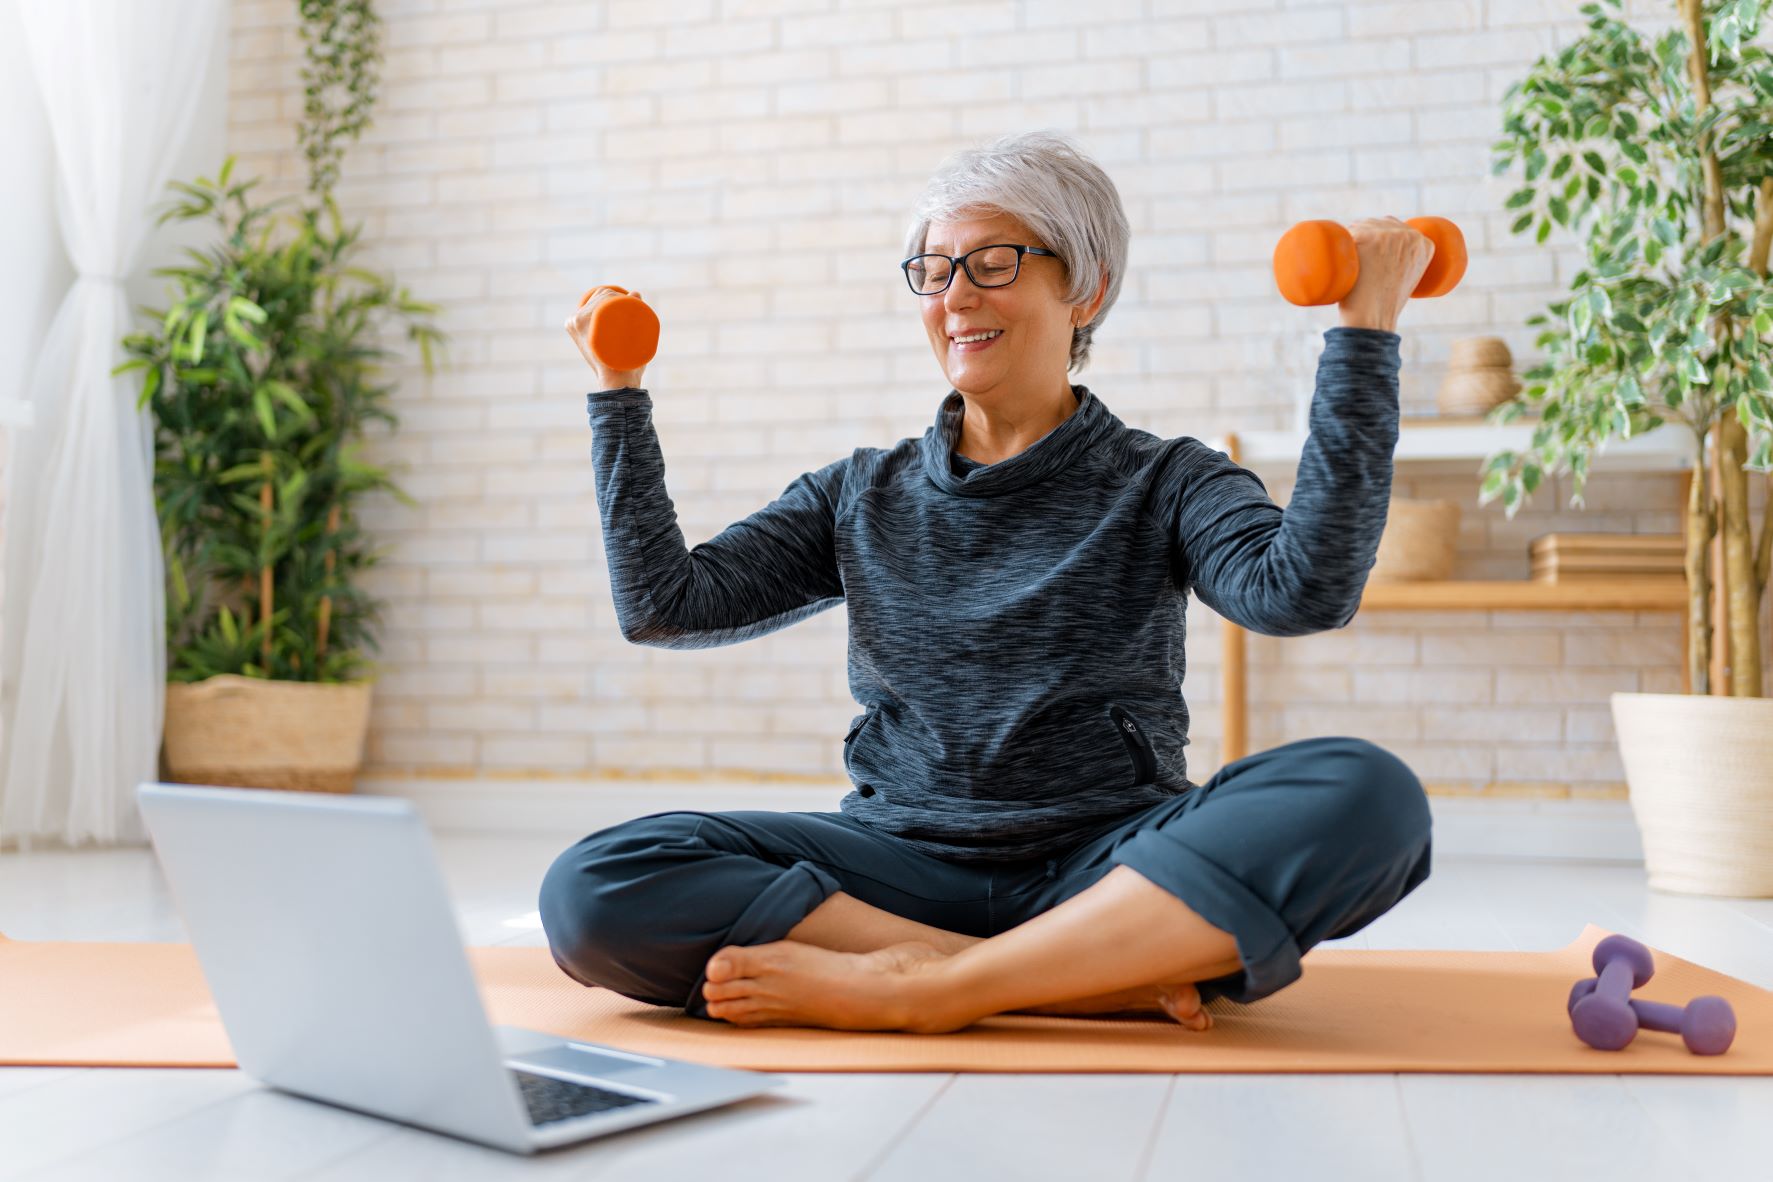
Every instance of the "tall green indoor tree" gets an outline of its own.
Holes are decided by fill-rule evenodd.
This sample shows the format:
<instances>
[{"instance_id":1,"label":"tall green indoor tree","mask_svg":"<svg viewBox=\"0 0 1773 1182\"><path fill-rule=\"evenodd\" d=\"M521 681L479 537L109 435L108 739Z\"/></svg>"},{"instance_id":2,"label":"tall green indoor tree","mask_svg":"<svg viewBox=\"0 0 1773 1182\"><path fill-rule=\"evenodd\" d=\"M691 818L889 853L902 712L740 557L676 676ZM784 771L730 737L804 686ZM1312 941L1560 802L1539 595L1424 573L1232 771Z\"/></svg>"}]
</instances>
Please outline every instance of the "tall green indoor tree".
<instances>
[{"instance_id":1,"label":"tall green indoor tree","mask_svg":"<svg viewBox=\"0 0 1773 1182\"><path fill-rule=\"evenodd\" d=\"M1603 0L1580 7L1589 20L1588 34L1549 60L1543 58L1505 93L1504 137L1495 144L1494 174L1522 160L1526 186L1511 194L1506 207L1523 210L1510 228L1544 243L1553 223L1586 232L1587 264L1573 277L1569 296L1525 323L1554 325L1536 338L1548 359L1526 373L1522 393L1492 414L1505 423L1536 407L1541 412L1528 449L1489 456L1483 471L1480 504L1501 497L1510 518L1546 475L1571 472L1574 506L1580 506L1591 455L1610 438L1634 436L1674 420L1694 435L1692 475L1685 515L1689 682L1694 692L1726 692L1709 684L1712 579L1723 578L1731 662L1728 692L1741 697L1762 695L1758 610L1768 579L1773 513L1764 513L1757 545L1749 521L1747 472L1773 473L1773 289L1768 282L1769 245L1773 240L1773 58L1753 42L1771 0L1676 0L1680 22L1651 43L1616 16L1619 0ZM1722 529L1722 572L1711 571L1710 542ZM1716 461L1722 499L1712 497L1707 466Z\"/></svg>"},{"instance_id":2,"label":"tall green indoor tree","mask_svg":"<svg viewBox=\"0 0 1773 1182\"><path fill-rule=\"evenodd\" d=\"M138 407L152 403L155 420L155 493L167 570L168 681L193 682L228 673L257 678L335 683L363 679L373 671L381 604L354 584L354 575L379 561L353 512L358 496L380 488L413 505L385 472L356 454L364 429L373 420L399 425L385 404L394 387L378 383L380 360L392 354L373 343L385 319L401 319L429 374L443 338L429 319L437 311L388 279L351 263L362 228L345 229L333 195L344 139L357 137L368 123L379 60L379 22L368 0L301 0L306 105L298 136L310 170L306 197L293 217L279 212L293 197L255 205L248 194L260 179L232 181L235 159L228 156L215 178L170 184L183 195L158 220L214 219L220 239L208 250L187 249L191 265L156 270L177 281L176 298L167 309L148 309L157 325L123 339L131 359L117 368L144 374Z\"/></svg>"}]
</instances>

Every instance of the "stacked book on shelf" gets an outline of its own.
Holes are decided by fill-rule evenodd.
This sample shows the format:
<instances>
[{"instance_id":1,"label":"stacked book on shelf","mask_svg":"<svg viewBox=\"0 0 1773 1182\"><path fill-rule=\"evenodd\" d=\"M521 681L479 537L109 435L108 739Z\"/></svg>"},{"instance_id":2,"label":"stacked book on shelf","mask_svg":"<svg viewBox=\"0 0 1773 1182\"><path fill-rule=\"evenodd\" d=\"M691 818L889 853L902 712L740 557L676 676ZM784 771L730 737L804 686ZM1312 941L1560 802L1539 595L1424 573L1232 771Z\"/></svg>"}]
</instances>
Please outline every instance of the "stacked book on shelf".
<instances>
[{"instance_id":1,"label":"stacked book on shelf","mask_svg":"<svg viewBox=\"0 0 1773 1182\"><path fill-rule=\"evenodd\" d=\"M1535 581L1559 583L1616 579L1623 577L1684 577L1684 539L1678 534L1549 533L1530 542L1531 576Z\"/></svg>"}]
</instances>

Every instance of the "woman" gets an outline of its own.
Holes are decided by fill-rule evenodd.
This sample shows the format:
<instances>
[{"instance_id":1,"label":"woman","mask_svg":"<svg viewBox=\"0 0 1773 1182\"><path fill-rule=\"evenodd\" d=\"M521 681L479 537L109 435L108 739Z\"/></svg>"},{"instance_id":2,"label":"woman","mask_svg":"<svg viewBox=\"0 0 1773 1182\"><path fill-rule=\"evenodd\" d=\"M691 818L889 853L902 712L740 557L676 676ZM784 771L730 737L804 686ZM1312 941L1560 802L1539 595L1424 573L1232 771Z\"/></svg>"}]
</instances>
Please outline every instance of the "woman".
<instances>
[{"instance_id":1,"label":"woman","mask_svg":"<svg viewBox=\"0 0 1773 1182\"><path fill-rule=\"evenodd\" d=\"M932 179L911 226L903 277L951 389L923 437L864 449L796 479L773 503L687 552L675 517L641 372L605 372L585 344L590 304L566 323L605 388L588 396L598 499L621 634L634 643L685 649L740 642L847 603L851 692L864 707L843 742L852 790L834 812L666 811L594 832L560 855L541 885L540 914L557 964L577 981L733 1024L947 1032L995 1012L1167 1014L1194 1030L1212 1026L1204 1001L1255 1002L1299 978L1301 956L1319 941L1356 933L1424 881L1430 871L1430 814L1420 782L1397 757L1364 740L1339 736L1298 741L1233 762L1198 787L1185 777L1188 712L1180 696L1186 591L1250 630L1285 637L1344 626L1354 616L1385 520L1398 422L1399 312L1427 265L1433 245L1394 217L1353 223L1361 273L1327 336L1295 492L1284 514L1253 475L1190 436L1167 440L1122 424L1087 387L1068 382L1125 279L1129 227L1112 181L1061 137L1037 132L957 155Z\"/></svg>"}]
</instances>

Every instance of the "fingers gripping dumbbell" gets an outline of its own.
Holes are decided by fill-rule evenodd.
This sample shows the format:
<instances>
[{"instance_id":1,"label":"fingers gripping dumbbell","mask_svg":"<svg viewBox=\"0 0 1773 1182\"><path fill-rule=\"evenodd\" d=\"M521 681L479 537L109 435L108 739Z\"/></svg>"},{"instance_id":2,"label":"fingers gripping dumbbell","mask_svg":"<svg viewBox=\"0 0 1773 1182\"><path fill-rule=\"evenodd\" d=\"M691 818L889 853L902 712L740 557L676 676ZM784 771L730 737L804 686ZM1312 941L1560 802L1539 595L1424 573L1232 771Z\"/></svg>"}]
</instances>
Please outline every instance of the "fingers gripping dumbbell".
<instances>
[{"instance_id":1,"label":"fingers gripping dumbbell","mask_svg":"<svg viewBox=\"0 0 1773 1182\"><path fill-rule=\"evenodd\" d=\"M1283 297L1295 305L1312 306L1340 303L1352 290L1359 277L1359 254L1351 231L1339 222L1321 219L1298 222L1280 238L1272 259L1275 281ZM1444 217L1424 216L1405 220L1405 224L1430 238L1436 251L1411 295L1413 299L1443 296L1457 285L1466 270L1467 254L1463 235L1457 225Z\"/></svg>"},{"instance_id":2,"label":"fingers gripping dumbbell","mask_svg":"<svg viewBox=\"0 0 1773 1182\"><path fill-rule=\"evenodd\" d=\"M1697 1054L1721 1054L1732 1044L1736 1029L1736 1018L1728 1000L1716 995L1703 995L1692 999L1685 1007L1630 997L1629 1004L1640 1028L1662 1032L1679 1033L1689 1050ZM1575 982L1569 1002L1570 1009L1593 992L1598 979L1590 977Z\"/></svg>"},{"instance_id":3,"label":"fingers gripping dumbbell","mask_svg":"<svg viewBox=\"0 0 1773 1182\"><path fill-rule=\"evenodd\" d=\"M590 349L599 362L612 371L629 371L641 369L649 363L656 353L660 326L658 316L639 296L613 284L604 284L587 291L580 301L581 308L600 291L611 290L619 294L604 300L592 309L588 337Z\"/></svg>"}]
</instances>

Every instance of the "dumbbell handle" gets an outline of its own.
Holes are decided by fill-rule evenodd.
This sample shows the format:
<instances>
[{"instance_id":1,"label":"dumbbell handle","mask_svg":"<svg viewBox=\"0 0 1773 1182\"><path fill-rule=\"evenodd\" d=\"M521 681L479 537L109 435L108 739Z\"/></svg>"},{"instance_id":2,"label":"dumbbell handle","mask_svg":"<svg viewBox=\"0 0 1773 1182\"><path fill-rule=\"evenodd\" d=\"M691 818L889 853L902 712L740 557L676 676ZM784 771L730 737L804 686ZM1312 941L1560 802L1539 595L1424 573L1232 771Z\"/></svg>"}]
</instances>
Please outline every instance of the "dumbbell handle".
<instances>
[{"instance_id":1,"label":"dumbbell handle","mask_svg":"<svg viewBox=\"0 0 1773 1182\"><path fill-rule=\"evenodd\" d=\"M1685 1007L1645 999L1631 998L1629 1003L1637 1015L1640 1025L1644 1028L1662 1032L1681 1033Z\"/></svg>"},{"instance_id":2,"label":"dumbbell handle","mask_svg":"<svg viewBox=\"0 0 1773 1182\"><path fill-rule=\"evenodd\" d=\"M1639 1024L1643 1028L1658 1031L1680 1033L1685 1007L1628 996L1626 1000L1637 1015ZM1567 1008L1573 1010L1576 1003L1595 991L1597 978L1587 978L1578 982L1571 995Z\"/></svg>"},{"instance_id":3,"label":"dumbbell handle","mask_svg":"<svg viewBox=\"0 0 1773 1182\"><path fill-rule=\"evenodd\" d=\"M1612 997L1622 1001L1629 999L1634 986L1633 969L1626 957L1620 956L1608 960L1599 975L1596 992L1605 997Z\"/></svg>"}]
</instances>

